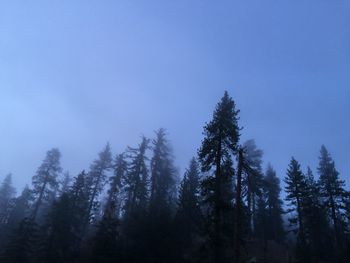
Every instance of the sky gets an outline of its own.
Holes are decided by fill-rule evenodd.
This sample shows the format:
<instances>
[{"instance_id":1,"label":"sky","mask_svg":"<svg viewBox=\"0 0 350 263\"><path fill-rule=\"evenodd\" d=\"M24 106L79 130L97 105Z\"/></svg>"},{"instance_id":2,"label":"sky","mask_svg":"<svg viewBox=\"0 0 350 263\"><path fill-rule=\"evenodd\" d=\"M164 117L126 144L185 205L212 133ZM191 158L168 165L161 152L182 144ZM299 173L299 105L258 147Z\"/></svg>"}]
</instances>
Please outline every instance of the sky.
<instances>
[{"instance_id":1,"label":"sky","mask_svg":"<svg viewBox=\"0 0 350 263\"><path fill-rule=\"evenodd\" d=\"M176 165L182 174L191 157L195 155L201 143L204 123L211 119L215 105L227 89L241 111L239 124L243 127L241 141L253 138L264 153L264 168L270 161L280 178L284 178L291 155L300 161L304 170L308 164L316 172L320 145L325 144L334 158L341 177L350 183L350 25L350 0L253 0L241 1L179 0L175 1L145 0L92 1L84 0L0 1L0 180L11 171L16 186L20 188L29 182L49 149L57 146L62 154L62 167L73 175L88 167L109 140L114 154L122 152L128 145L136 147L142 134L152 138L156 129L164 127L173 146Z\"/></svg>"}]
</instances>

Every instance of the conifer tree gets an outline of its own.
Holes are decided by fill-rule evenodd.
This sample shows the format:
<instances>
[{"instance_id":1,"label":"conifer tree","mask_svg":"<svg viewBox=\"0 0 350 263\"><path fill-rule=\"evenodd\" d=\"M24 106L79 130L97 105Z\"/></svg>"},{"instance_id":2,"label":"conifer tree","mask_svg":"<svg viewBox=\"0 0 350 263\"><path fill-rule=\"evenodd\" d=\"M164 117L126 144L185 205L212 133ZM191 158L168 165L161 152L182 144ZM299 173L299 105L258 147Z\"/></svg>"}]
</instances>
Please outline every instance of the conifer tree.
<instances>
[{"instance_id":1,"label":"conifer tree","mask_svg":"<svg viewBox=\"0 0 350 263\"><path fill-rule=\"evenodd\" d=\"M246 193L248 213L249 232L252 233L254 232L255 221L256 217L255 215L256 207L256 201L258 197L261 192L263 176L261 165L263 152L259 149L257 147L253 139L247 141L243 144L244 152L245 159L250 168L250 169L254 171L253 173L248 171L244 180L244 185Z\"/></svg>"},{"instance_id":2,"label":"conifer tree","mask_svg":"<svg viewBox=\"0 0 350 263\"><path fill-rule=\"evenodd\" d=\"M3 181L0 187L0 227L7 224L9 219L10 213L13 208L14 204L15 189L12 185L12 175L8 174Z\"/></svg>"},{"instance_id":3,"label":"conifer tree","mask_svg":"<svg viewBox=\"0 0 350 263\"><path fill-rule=\"evenodd\" d=\"M306 241L305 230L305 220L304 213L305 197L307 194L307 189L305 177L301 170L299 162L292 157L288 168L287 173L285 180L286 201L290 203L288 205L289 207L288 212L296 215L289 218L290 225L294 227L293 232L297 234L297 253L299 261L305 261L308 257L308 250Z\"/></svg>"},{"instance_id":4,"label":"conifer tree","mask_svg":"<svg viewBox=\"0 0 350 263\"><path fill-rule=\"evenodd\" d=\"M126 200L125 202L126 218L138 212L145 212L147 208L149 196L149 192L148 188L149 184L149 173L147 165L148 157L146 156L146 152L149 148L149 139L143 136L141 142L137 148L129 148L128 153L130 156L130 166L127 175L124 179L125 184Z\"/></svg>"},{"instance_id":5,"label":"conifer tree","mask_svg":"<svg viewBox=\"0 0 350 263\"><path fill-rule=\"evenodd\" d=\"M151 180L150 203L150 211L153 216L160 217L170 217L175 207L176 195L176 185L177 181L176 174L176 170L173 164L173 159L170 146L166 138L166 134L165 130L161 128L156 133L156 137L153 141L153 156L151 160Z\"/></svg>"},{"instance_id":6,"label":"conifer tree","mask_svg":"<svg viewBox=\"0 0 350 263\"><path fill-rule=\"evenodd\" d=\"M280 181L271 165L268 165L265 175L263 179L263 191L265 192L266 200L267 218L265 228L266 238L269 240L273 240L280 243L283 243L285 236L282 217L283 211L283 203L280 197L281 188L280 187Z\"/></svg>"},{"instance_id":7,"label":"conifer tree","mask_svg":"<svg viewBox=\"0 0 350 263\"><path fill-rule=\"evenodd\" d=\"M128 165L125 159L125 153L124 153L117 155L115 160L114 167L114 174L113 176L109 178L110 184L109 190L108 191L107 200L105 208L104 214L111 214L111 216L115 216L115 217L119 218L120 214L121 202L122 181L126 176Z\"/></svg>"},{"instance_id":8,"label":"conifer tree","mask_svg":"<svg viewBox=\"0 0 350 263\"><path fill-rule=\"evenodd\" d=\"M104 187L106 183L107 179L107 175L106 173L110 171L112 167L112 161L111 150L108 142L106 146L99 154L99 158L94 161L90 167L90 171L86 179L87 182L86 185L88 187L89 197L89 203L87 216L84 224L86 228L90 221L90 220L94 220L96 216L95 212L98 208L100 204L98 198Z\"/></svg>"},{"instance_id":9,"label":"conifer tree","mask_svg":"<svg viewBox=\"0 0 350 263\"><path fill-rule=\"evenodd\" d=\"M32 178L33 192L35 199L34 209L32 215L32 219L36 220L39 210L43 204L46 205L50 204L55 198L55 194L57 193L59 184L58 183L58 177L61 171L60 160L61 154L57 148L53 148L47 152L46 157L38 169L36 173Z\"/></svg>"},{"instance_id":10,"label":"conifer tree","mask_svg":"<svg viewBox=\"0 0 350 263\"><path fill-rule=\"evenodd\" d=\"M213 208L214 213L213 217L214 233L213 232L214 258L215 262L220 263L227 261L225 257L224 244L224 231L223 226L224 218L223 216L225 207L223 197L224 196L223 189L224 180L222 170L225 161L232 159L232 155L236 154L240 135L239 133L240 129L238 125L238 116L239 110L236 110L235 103L226 91L221 100L217 105L213 114L213 118L204 128L204 139L198 153L201 166L203 172L213 172L212 176L213 180L209 181L203 185L203 193L207 194L212 192L205 188L214 187L213 198L214 203Z\"/></svg>"},{"instance_id":11,"label":"conifer tree","mask_svg":"<svg viewBox=\"0 0 350 263\"><path fill-rule=\"evenodd\" d=\"M340 247L342 240L342 234L345 230L344 214L345 204L344 202L347 196L346 192L344 188L345 182L339 179L339 174L335 167L335 164L329 153L324 145L322 145L320 153L318 171L319 174L320 194L323 200L323 204L330 219L334 230L334 235L336 244Z\"/></svg>"},{"instance_id":12,"label":"conifer tree","mask_svg":"<svg viewBox=\"0 0 350 263\"><path fill-rule=\"evenodd\" d=\"M198 164L195 158L192 158L189 167L185 173L180 186L179 192L178 209L175 218L176 230L175 228L176 234L177 244L181 253L178 253L179 259L181 261L191 258L191 255L193 258L193 253L194 241L197 236L197 239L201 230L202 223L202 215L200 205L199 190L199 186L200 174Z\"/></svg>"}]
</instances>

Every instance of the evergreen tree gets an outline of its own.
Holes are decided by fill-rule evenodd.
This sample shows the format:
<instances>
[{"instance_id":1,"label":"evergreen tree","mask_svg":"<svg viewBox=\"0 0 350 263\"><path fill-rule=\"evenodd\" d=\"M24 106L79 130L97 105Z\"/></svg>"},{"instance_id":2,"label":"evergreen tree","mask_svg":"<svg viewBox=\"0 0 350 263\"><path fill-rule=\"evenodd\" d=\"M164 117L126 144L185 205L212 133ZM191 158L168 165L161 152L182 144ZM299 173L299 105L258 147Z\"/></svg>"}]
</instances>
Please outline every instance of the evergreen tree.
<instances>
[{"instance_id":1,"label":"evergreen tree","mask_svg":"<svg viewBox=\"0 0 350 263\"><path fill-rule=\"evenodd\" d=\"M310 252L311 256L310 262L318 262L322 260L326 262L331 260L332 255L331 251L333 250L330 235L330 231L329 226L326 215L325 208L322 204L322 201L320 191L320 187L318 183L314 178L312 171L309 166L305 175L306 183L306 194L304 198L304 206L305 228L305 234Z\"/></svg>"},{"instance_id":2,"label":"evergreen tree","mask_svg":"<svg viewBox=\"0 0 350 263\"><path fill-rule=\"evenodd\" d=\"M87 182L86 186L88 187L89 197L89 203L87 216L85 220L84 227L87 227L90 221L95 219L97 210L100 204L98 198L104 187L106 183L107 179L107 175L106 173L110 171L112 167L112 162L111 151L109 142L104 149L104 150L99 153L99 158L94 161L90 167L90 171L87 178Z\"/></svg>"},{"instance_id":3,"label":"evergreen tree","mask_svg":"<svg viewBox=\"0 0 350 263\"><path fill-rule=\"evenodd\" d=\"M32 263L36 262L36 251L38 239L37 234L38 236L38 226L31 217L26 217L20 222L18 227L15 230L8 244L3 252L0 256L0 261L4 263Z\"/></svg>"},{"instance_id":4,"label":"evergreen tree","mask_svg":"<svg viewBox=\"0 0 350 263\"><path fill-rule=\"evenodd\" d=\"M223 216L226 205L223 197L226 195L223 191L224 177L222 172L225 161L232 159L232 157L237 151L240 134L239 133L240 129L238 125L238 116L239 110L237 110L234 102L226 91L221 100L217 105L213 115L213 119L204 127L204 135L205 137L199 150L199 158L203 172L208 172L214 170L212 175L213 180L208 181L203 184L203 193L213 195L212 199L214 202L213 209L214 213L213 218L213 224L214 228L213 232L214 260L215 262L219 263L227 261L226 254L224 250L224 234L225 230L223 226L224 218ZM213 191L208 190L213 187Z\"/></svg>"},{"instance_id":5,"label":"evergreen tree","mask_svg":"<svg viewBox=\"0 0 350 263\"><path fill-rule=\"evenodd\" d=\"M286 201L289 202L288 206L290 207L287 212L295 214L289 219L291 226L294 226L293 232L297 234L297 252L298 260L303 262L307 262L307 258L308 250L306 241L304 223L305 225L304 210L304 201L307 194L307 189L305 177L302 172L298 161L292 158L287 171L287 176L285 177L285 181Z\"/></svg>"},{"instance_id":6,"label":"evergreen tree","mask_svg":"<svg viewBox=\"0 0 350 263\"><path fill-rule=\"evenodd\" d=\"M12 175L8 174L3 181L0 187L0 227L7 224L9 219L10 213L13 208L14 204L15 189L12 185Z\"/></svg>"},{"instance_id":7,"label":"evergreen tree","mask_svg":"<svg viewBox=\"0 0 350 263\"><path fill-rule=\"evenodd\" d=\"M261 165L262 163L262 156L263 154L262 150L258 149L253 139L247 141L243 144L244 152L245 159L250 168L250 169L254 171L253 173L248 171L248 172L243 183L246 191L247 202L248 214L248 220L250 228L249 229L250 233L253 233L255 224L256 217L255 213L256 209L256 201L261 192L263 177Z\"/></svg>"},{"instance_id":8,"label":"evergreen tree","mask_svg":"<svg viewBox=\"0 0 350 263\"><path fill-rule=\"evenodd\" d=\"M268 165L265 176L263 179L263 190L265 194L266 198L266 204L267 214L266 225L264 226L265 230L265 237L269 240L273 240L280 243L283 243L285 236L282 217L283 209L282 207L283 203L280 197L281 188L280 187L280 181L271 165Z\"/></svg>"},{"instance_id":9,"label":"evergreen tree","mask_svg":"<svg viewBox=\"0 0 350 263\"><path fill-rule=\"evenodd\" d=\"M130 156L130 166L127 175L124 179L125 183L126 201L125 201L126 219L138 212L145 212L147 208L149 195L148 191L149 179L149 173L146 162L148 161L146 154L146 152L149 148L149 139L142 137L142 140L138 147L139 148L129 148L128 152Z\"/></svg>"},{"instance_id":10,"label":"evergreen tree","mask_svg":"<svg viewBox=\"0 0 350 263\"><path fill-rule=\"evenodd\" d=\"M347 195L344 188L345 182L339 179L339 174L335 167L335 164L329 153L324 145L322 145L320 153L319 164L318 168L320 189L320 194L323 200L323 204L330 219L334 230L335 243L339 246L341 246L343 235L345 231L344 213L345 205L345 200Z\"/></svg>"},{"instance_id":11,"label":"evergreen tree","mask_svg":"<svg viewBox=\"0 0 350 263\"><path fill-rule=\"evenodd\" d=\"M116 156L114 167L114 175L109 179L110 183L110 187L108 191L108 195L105 209L104 214L111 214L111 216L114 216L118 218L120 215L121 199L122 183L122 179L125 178L127 172L128 166L128 165L125 159L125 154L123 153Z\"/></svg>"},{"instance_id":12,"label":"evergreen tree","mask_svg":"<svg viewBox=\"0 0 350 263\"><path fill-rule=\"evenodd\" d=\"M171 252L174 245L172 235L172 219L176 208L177 188L177 172L173 164L173 159L170 146L166 138L165 129L159 129L156 133L156 137L153 141L153 155L151 161L151 184L150 188L149 221L149 228L151 232L148 237L150 247L148 247L149 253L148 261L156 263L165 262L171 262L173 259Z\"/></svg>"},{"instance_id":13,"label":"evergreen tree","mask_svg":"<svg viewBox=\"0 0 350 263\"><path fill-rule=\"evenodd\" d=\"M175 207L176 195L176 185L177 181L176 174L176 170L173 164L173 158L171 152L170 146L166 138L166 134L164 129L159 129L156 133L156 139L153 140L153 156L151 160L151 182L150 205L150 211L152 216L161 217L170 217L172 212Z\"/></svg>"},{"instance_id":14,"label":"evergreen tree","mask_svg":"<svg viewBox=\"0 0 350 263\"><path fill-rule=\"evenodd\" d=\"M58 183L58 177L61 171L60 160L61 154L57 148L53 148L47 152L46 157L38 169L35 176L32 177L33 192L35 199L34 209L32 215L32 219L36 220L39 210L43 204L47 206L55 199L55 194L57 193L59 184Z\"/></svg>"},{"instance_id":15,"label":"evergreen tree","mask_svg":"<svg viewBox=\"0 0 350 263\"><path fill-rule=\"evenodd\" d=\"M86 175L84 171L76 177L74 182L70 189L61 195L60 198L53 203L46 219L46 224L42 227L45 231L44 241L41 245L41 262L70 262L76 260L79 256L79 252L84 229L82 223L88 212L89 199L88 193L86 190Z\"/></svg>"},{"instance_id":16,"label":"evergreen tree","mask_svg":"<svg viewBox=\"0 0 350 263\"><path fill-rule=\"evenodd\" d=\"M179 253L176 254L179 258L179 261L189 261L193 256L195 244L195 239L198 238L199 234L201 230L202 222L202 217L200 205L199 192L199 182L200 176L198 164L195 158L192 158L188 169L185 173L179 189L179 194L178 209L175 218L176 236L177 246L179 249Z\"/></svg>"}]
</instances>

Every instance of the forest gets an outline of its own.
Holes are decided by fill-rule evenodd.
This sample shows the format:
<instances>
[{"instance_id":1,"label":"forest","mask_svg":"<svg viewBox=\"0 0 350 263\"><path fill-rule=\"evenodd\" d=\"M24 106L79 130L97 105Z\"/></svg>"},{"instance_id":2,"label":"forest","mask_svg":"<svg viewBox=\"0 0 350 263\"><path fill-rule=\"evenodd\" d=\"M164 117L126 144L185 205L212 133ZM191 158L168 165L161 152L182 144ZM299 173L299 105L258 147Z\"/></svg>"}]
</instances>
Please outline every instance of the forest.
<instances>
[{"instance_id":1,"label":"forest","mask_svg":"<svg viewBox=\"0 0 350 263\"><path fill-rule=\"evenodd\" d=\"M335 166L335 162L325 146L320 147L317 171L310 168L302 170L300 162L291 156L284 174L277 175L271 163L263 167L263 150L258 147L253 139L242 142L240 138L244 130L240 125L240 112L231 96L226 91L203 127L203 139L183 175L178 173L167 131L162 128L155 132L154 138L141 137L138 145L127 148L124 152L112 154L112 146L107 144L87 170L74 175L64 173L60 163L61 156L60 149L54 148L49 150L31 180L30 184L18 193L12 183L12 174L5 176L0 187L0 263L113 263L192 263L299 262L311 263L326 262L350 262L350 193Z\"/></svg>"}]
</instances>

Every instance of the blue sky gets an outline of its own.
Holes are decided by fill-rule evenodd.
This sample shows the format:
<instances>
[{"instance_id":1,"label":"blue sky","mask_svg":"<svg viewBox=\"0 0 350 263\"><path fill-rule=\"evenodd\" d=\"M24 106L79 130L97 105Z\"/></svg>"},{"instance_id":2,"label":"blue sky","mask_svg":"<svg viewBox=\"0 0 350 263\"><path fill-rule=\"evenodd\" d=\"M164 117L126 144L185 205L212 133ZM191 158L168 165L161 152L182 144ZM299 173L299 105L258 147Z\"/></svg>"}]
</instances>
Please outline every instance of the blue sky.
<instances>
[{"instance_id":1,"label":"blue sky","mask_svg":"<svg viewBox=\"0 0 350 263\"><path fill-rule=\"evenodd\" d=\"M152 137L154 129L166 127L175 152L177 166L183 171L191 156L195 155L202 138L202 127L211 117L213 109L225 90L229 91L241 112L242 140L254 138L265 154L264 161L272 163L280 177L284 176L291 155L299 160L304 168L309 164L315 171L320 146L324 143L330 151L343 178L350 182L350 118L350 0L329 1L323 0L208 1L200 0L157 1L153 0L141 1L124 0L114 1L13 1L0 2L0 179L8 172L13 172L15 184L21 187L29 181L49 148L59 147L63 155L62 166L74 175L88 166L108 140L115 154L123 150L127 145L136 146L142 134Z\"/></svg>"}]
</instances>

